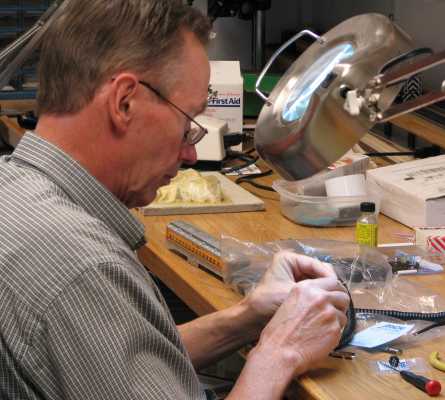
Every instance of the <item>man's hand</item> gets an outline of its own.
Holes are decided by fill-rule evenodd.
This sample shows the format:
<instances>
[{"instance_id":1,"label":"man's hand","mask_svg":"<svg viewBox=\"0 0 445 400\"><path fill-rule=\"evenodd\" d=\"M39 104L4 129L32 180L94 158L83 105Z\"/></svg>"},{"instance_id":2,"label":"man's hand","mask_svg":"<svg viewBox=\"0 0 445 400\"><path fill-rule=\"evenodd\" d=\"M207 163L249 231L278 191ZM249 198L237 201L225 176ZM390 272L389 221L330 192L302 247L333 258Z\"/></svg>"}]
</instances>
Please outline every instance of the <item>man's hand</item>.
<instances>
[{"instance_id":1,"label":"man's hand","mask_svg":"<svg viewBox=\"0 0 445 400\"><path fill-rule=\"evenodd\" d=\"M328 354L339 342L342 331L347 321L346 312L349 302L349 298L342 286L334 276L314 279L308 279L295 284L289 295L263 330L256 351L267 355L271 362L276 357L275 361L280 365L291 369L293 373L301 374L309 369L325 358Z\"/></svg>"},{"instance_id":2,"label":"man's hand","mask_svg":"<svg viewBox=\"0 0 445 400\"><path fill-rule=\"evenodd\" d=\"M271 266L266 272L263 278L256 288L249 295L246 300L253 313L257 316L257 322L260 330L265 325L278 309L298 282L307 279L323 278L322 277L337 279L334 271L331 265L312 258L289 251L282 251L275 254Z\"/></svg>"},{"instance_id":3,"label":"man's hand","mask_svg":"<svg viewBox=\"0 0 445 400\"><path fill-rule=\"evenodd\" d=\"M271 400L281 398L285 389L295 374L299 375L314 367L330 353L339 343L342 331L347 321L346 313L349 303L349 298L342 284L338 281L332 266L311 258L286 251L276 254L272 264L259 285L246 299L250 319L256 320L258 333L261 329L259 321L266 325L262 330L258 343L250 352L244 368L235 386L228 399L250 399L255 394L255 398Z\"/></svg>"}]
</instances>

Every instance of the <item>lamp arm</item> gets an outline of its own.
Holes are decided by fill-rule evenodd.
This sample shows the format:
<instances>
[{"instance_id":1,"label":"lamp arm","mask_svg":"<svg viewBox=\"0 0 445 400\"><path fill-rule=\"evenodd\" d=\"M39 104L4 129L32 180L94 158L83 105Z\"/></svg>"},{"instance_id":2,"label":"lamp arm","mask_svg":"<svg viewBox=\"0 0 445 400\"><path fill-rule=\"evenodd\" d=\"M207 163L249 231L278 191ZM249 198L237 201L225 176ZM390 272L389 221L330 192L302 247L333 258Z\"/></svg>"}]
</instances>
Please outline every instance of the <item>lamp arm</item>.
<instances>
[{"instance_id":1,"label":"lamp arm","mask_svg":"<svg viewBox=\"0 0 445 400\"><path fill-rule=\"evenodd\" d=\"M402 103L393 105L388 109L382 112L378 112L375 116L375 122L381 123L382 122L386 122L401 115L423 108L445 99L445 91L439 91L434 91L418 97L412 100Z\"/></svg>"},{"instance_id":2,"label":"lamp arm","mask_svg":"<svg viewBox=\"0 0 445 400\"><path fill-rule=\"evenodd\" d=\"M369 81L367 87L371 89L378 89L394 85L407 79L413 75L435 67L441 64L445 63L445 50L438 53L434 53L421 58L398 68L376 76Z\"/></svg>"},{"instance_id":3,"label":"lamp arm","mask_svg":"<svg viewBox=\"0 0 445 400\"><path fill-rule=\"evenodd\" d=\"M414 61L410 63L377 75L369 80L364 89L354 90L348 93L344 107L352 116L364 111L367 114L370 121L376 123L385 122L402 115L430 105L445 99L445 80L442 84L440 90L433 91L420 96L412 100L399 104L395 104L383 111L379 107L378 103L382 92L388 87L399 84L416 74L430 69L445 63L445 50L438 53L431 54Z\"/></svg>"},{"instance_id":4,"label":"lamp arm","mask_svg":"<svg viewBox=\"0 0 445 400\"><path fill-rule=\"evenodd\" d=\"M255 91L259 97L263 99L267 104L270 104L268 98L259 88L264 77L271 66L277 57L291 44L297 40L304 35L308 35L312 37L322 44L326 41L323 37L316 34L309 30L303 30L295 35L287 41L276 50L265 66L257 79L255 86Z\"/></svg>"},{"instance_id":5,"label":"lamp arm","mask_svg":"<svg viewBox=\"0 0 445 400\"><path fill-rule=\"evenodd\" d=\"M40 45L40 40L42 36L52 19L55 18L66 5L69 0L55 0L52 4L33 26L17 39L0 52L0 88L4 87L9 82L11 78L16 72L30 56L33 51ZM9 59L13 56L12 60Z\"/></svg>"}]
</instances>

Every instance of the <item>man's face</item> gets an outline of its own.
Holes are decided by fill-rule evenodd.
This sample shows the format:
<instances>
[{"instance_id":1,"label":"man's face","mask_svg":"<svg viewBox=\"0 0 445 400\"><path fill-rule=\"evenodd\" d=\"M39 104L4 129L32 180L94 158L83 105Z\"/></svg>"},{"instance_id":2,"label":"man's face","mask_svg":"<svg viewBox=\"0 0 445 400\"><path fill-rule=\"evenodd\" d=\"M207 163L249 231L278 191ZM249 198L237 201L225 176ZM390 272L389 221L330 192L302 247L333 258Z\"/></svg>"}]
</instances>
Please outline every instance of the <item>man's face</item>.
<instances>
[{"instance_id":1,"label":"man's face","mask_svg":"<svg viewBox=\"0 0 445 400\"><path fill-rule=\"evenodd\" d=\"M146 205L154 200L158 188L169 183L170 179L174 177L182 163L191 164L196 163L196 153L195 146L186 144L184 140L184 134L190 127L190 120L171 105L159 98L152 98L156 95L140 84L138 90L145 91L142 95L147 97L147 109L142 111L134 127L134 135L137 141L133 156L134 156L127 193L128 197L124 202L130 207ZM184 49L178 56L176 76L172 77L177 83L167 95L167 99L193 118L203 111L207 102L207 91L210 73L208 59L204 48L192 34L186 32ZM155 88L162 93L163 88Z\"/></svg>"}]
</instances>

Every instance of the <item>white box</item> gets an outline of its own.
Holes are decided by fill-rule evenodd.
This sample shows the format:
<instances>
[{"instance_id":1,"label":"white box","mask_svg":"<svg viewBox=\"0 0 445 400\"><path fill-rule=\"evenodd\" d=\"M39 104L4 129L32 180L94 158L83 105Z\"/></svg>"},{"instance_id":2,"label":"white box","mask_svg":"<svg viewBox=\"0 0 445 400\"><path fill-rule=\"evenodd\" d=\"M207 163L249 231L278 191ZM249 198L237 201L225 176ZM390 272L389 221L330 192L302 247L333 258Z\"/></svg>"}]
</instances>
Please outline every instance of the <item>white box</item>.
<instances>
[{"instance_id":1,"label":"white box","mask_svg":"<svg viewBox=\"0 0 445 400\"><path fill-rule=\"evenodd\" d=\"M410 227L436 227L445 226L445 155L397 164L367 171L367 183L369 188L382 195L381 212L386 215Z\"/></svg>"},{"instance_id":2,"label":"white box","mask_svg":"<svg viewBox=\"0 0 445 400\"><path fill-rule=\"evenodd\" d=\"M200 161L220 161L225 158L226 154L224 146L223 135L227 133L228 129L227 122L222 120L201 115L196 117L197 122L207 128L208 132L196 145L197 159Z\"/></svg>"},{"instance_id":3,"label":"white box","mask_svg":"<svg viewBox=\"0 0 445 400\"><path fill-rule=\"evenodd\" d=\"M242 132L243 122L243 79L241 73L239 61L210 61L211 72L210 76L209 95L209 99L208 106L204 112L204 115L224 120L228 123L229 132Z\"/></svg>"}]
</instances>

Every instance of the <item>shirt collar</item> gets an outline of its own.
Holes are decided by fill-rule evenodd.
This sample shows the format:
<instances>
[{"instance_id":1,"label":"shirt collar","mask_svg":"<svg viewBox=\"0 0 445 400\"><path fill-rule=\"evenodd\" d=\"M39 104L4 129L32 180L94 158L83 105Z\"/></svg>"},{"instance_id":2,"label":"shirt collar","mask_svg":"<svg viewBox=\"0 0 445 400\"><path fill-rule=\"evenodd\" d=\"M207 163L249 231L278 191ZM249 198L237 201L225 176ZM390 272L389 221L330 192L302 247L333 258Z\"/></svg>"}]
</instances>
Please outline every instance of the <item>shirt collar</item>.
<instances>
[{"instance_id":1,"label":"shirt collar","mask_svg":"<svg viewBox=\"0 0 445 400\"><path fill-rule=\"evenodd\" d=\"M32 132L26 132L11 156L11 160L21 160L41 171L60 186L76 204L82 207L85 211L103 221L112 229L129 245L132 250L136 250L145 243L144 230L143 224L138 221L130 212L125 205L121 202L94 177L87 172L80 164L54 145Z\"/></svg>"}]
</instances>

